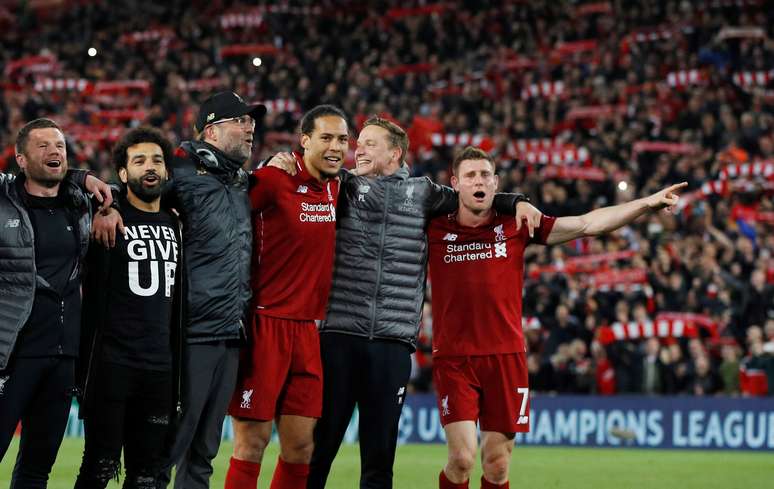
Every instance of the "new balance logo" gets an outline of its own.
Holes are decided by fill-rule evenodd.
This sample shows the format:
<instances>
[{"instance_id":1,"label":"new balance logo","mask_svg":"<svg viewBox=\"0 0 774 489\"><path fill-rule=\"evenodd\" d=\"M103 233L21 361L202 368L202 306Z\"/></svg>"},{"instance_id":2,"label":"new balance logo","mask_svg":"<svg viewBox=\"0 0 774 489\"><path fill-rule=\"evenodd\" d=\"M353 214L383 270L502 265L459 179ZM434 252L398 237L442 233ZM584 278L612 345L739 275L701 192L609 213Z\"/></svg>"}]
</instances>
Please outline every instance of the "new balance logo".
<instances>
[{"instance_id":1,"label":"new balance logo","mask_svg":"<svg viewBox=\"0 0 774 489\"><path fill-rule=\"evenodd\" d=\"M308 187L304 185L300 185L297 189L297 193L306 194L308 191Z\"/></svg>"},{"instance_id":2,"label":"new balance logo","mask_svg":"<svg viewBox=\"0 0 774 489\"><path fill-rule=\"evenodd\" d=\"M8 219L4 226L4 228L18 228L20 224L20 219Z\"/></svg>"},{"instance_id":3,"label":"new balance logo","mask_svg":"<svg viewBox=\"0 0 774 489\"><path fill-rule=\"evenodd\" d=\"M520 425L529 424L529 417L527 416L519 416L519 417L517 420L517 425Z\"/></svg>"},{"instance_id":4,"label":"new balance logo","mask_svg":"<svg viewBox=\"0 0 774 489\"><path fill-rule=\"evenodd\" d=\"M453 233L448 233L444 236L443 240L448 241L456 241L458 237L458 235Z\"/></svg>"},{"instance_id":5,"label":"new balance logo","mask_svg":"<svg viewBox=\"0 0 774 489\"><path fill-rule=\"evenodd\" d=\"M498 258L503 257L503 258L507 257L507 250L506 243L502 242L500 243L495 243L495 258Z\"/></svg>"},{"instance_id":6,"label":"new balance logo","mask_svg":"<svg viewBox=\"0 0 774 489\"><path fill-rule=\"evenodd\" d=\"M405 397L405 387L400 387L397 392L397 404L400 405L402 404Z\"/></svg>"},{"instance_id":7,"label":"new balance logo","mask_svg":"<svg viewBox=\"0 0 774 489\"><path fill-rule=\"evenodd\" d=\"M253 389L248 389L250 390L244 390L242 394L242 400L240 404L240 408L245 409L250 409L251 407L251 397L253 393Z\"/></svg>"}]
</instances>

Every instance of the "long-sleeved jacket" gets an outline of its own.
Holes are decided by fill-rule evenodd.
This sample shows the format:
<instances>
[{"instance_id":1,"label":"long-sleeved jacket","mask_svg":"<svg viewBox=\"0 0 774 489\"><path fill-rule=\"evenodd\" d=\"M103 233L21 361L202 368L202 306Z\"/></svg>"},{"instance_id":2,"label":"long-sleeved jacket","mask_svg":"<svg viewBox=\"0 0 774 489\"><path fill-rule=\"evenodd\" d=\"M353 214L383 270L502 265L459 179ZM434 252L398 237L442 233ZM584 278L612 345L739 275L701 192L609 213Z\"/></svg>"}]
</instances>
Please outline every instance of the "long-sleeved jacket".
<instances>
[{"instance_id":1,"label":"long-sleeved jacket","mask_svg":"<svg viewBox=\"0 0 774 489\"><path fill-rule=\"evenodd\" d=\"M249 305L251 295L250 282L250 264L252 249L252 234L249 199L247 194L248 174L210 145L198 142L184 142L171 162L173 180L171 205L180 213L183 226L183 244L186 254L183 265L188 278L186 303L187 311L186 342L191 343L236 339L242 336L241 326Z\"/></svg>"},{"instance_id":2,"label":"long-sleeved jacket","mask_svg":"<svg viewBox=\"0 0 774 489\"><path fill-rule=\"evenodd\" d=\"M6 368L22 328L26 323L32 310L37 287L46 282L38 278L35 260L35 247L34 242L36 238L24 198L25 193L23 189L25 177L22 173L17 177L0 173L0 370ZM71 171L61 184L60 195L64 192L67 208L72 214L77 225L75 230L80 247L80 258L73 268L70 280L80 280L81 264L86 255L89 243L91 220L91 205L83 188L87 172L83 171ZM77 324L66 324L66 330L77 332Z\"/></svg>"},{"instance_id":3,"label":"long-sleeved jacket","mask_svg":"<svg viewBox=\"0 0 774 489\"><path fill-rule=\"evenodd\" d=\"M342 183L337 211L337 230L335 262L327 316L320 329L321 333L344 333L375 339L400 341L416 349L416 339L424 296L427 255L426 227L432 217L455 211L459 203L455 190L435 184L426 177L409 177L408 169L404 166L393 175L375 178L357 177L342 173ZM496 208L512 214L517 201L525 199L519 195L499 194L496 198Z\"/></svg>"}]
</instances>

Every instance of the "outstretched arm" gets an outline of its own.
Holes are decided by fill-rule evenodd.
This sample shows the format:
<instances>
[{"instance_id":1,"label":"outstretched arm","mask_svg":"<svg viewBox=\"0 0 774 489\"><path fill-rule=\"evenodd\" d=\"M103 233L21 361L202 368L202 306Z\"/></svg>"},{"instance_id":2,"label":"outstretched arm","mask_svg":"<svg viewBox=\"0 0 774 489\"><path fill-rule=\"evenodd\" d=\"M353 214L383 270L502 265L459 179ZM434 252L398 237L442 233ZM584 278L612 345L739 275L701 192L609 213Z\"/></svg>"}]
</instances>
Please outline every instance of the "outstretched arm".
<instances>
[{"instance_id":1,"label":"outstretched arm","mask_svg":"<svg viewBox=\"0 0 774 489\"><path fill-rule=\"evenodd\" d=\"M687 181L671 186L647 197L631 201L623 204L596 209L584 215L557 218L547 240L548 245L561 243L585 236L596 236L611 232L633 221L650 210L657 210L676 205L679 198L675 192L687 186Z\"/></svg>"}]
</instances>

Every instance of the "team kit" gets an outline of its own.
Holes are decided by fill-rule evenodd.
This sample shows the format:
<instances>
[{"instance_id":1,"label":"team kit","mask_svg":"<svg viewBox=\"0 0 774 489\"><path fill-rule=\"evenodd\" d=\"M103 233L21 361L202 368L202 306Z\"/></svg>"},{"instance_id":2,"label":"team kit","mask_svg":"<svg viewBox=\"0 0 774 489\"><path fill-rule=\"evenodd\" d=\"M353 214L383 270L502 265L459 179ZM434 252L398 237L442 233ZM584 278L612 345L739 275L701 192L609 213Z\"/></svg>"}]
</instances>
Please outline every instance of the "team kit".
<instances>
[{"instance_id":1,"label":"team kit","mask_svg":"<svg viewBox=\"0 0 774 489\"><path fill-rule=\"evenodd\" d=\"M405 131L391 120L372 116L357 134L354 170L342 169L351 141L347 115L331 104L314 107L300 119L299 152L277 154L249 173L243 169L251 156L256 121L265 114L265 106L247 104L234 92L220 92L203 101L195 123L196 137L174 149L163 133L151 128L132 128L115 146L112 157L122 190L104 195L112 206L89 203L92 241L85 253L60 195L70 186L84 193L99 182L67 169L62 130L54 123L34 121L21 130L16 149L23 176L1 180L9 196L21 195L20 216L30 216L32 234L61 235L48 246L32 244L39 279L34 296L82 285L82 304L61 302L62 323L68 308L80 327L71 332L70 349L64 353L37 347L45 340L34 305L6 353L2 367L0 455L5 456L10 438L5 432L22 420L22 441L14 472L14 487L44 487L65 428L56 415L32 416L30 404L46 393L64 389L78 397L87 440L75 488L104 487L123 472L125 487L158 488L173 482L175 488L208 487L226 413L232 417L235 439L224 488L256 488L265 450L276 428L280 452L271 482L271 489L323 488L355 407L360 413L361 488L391 488L399 424L428 281L433 310L433 376L441 422L446 431L448 462L438 474L438 488L468 488L477 450L481 449L481 488L509 488L509 467L515 433L529 431L530 394L521 321L525 247L531 244L550 245L610 232L648 212L675 206L682 183L640 199L570 217L545 216L521 194L500 194L495 158L479 148L467 147L454 157L450 188L410 174L406 161L409 142ZM27 363L42 371L65 358L57 385L47 386L19 370ZM36 158L29 139L49 137L62 165L54 167L48 153ZM46 452L25 448L45 441Z\"/></svg>"}]
</instances>

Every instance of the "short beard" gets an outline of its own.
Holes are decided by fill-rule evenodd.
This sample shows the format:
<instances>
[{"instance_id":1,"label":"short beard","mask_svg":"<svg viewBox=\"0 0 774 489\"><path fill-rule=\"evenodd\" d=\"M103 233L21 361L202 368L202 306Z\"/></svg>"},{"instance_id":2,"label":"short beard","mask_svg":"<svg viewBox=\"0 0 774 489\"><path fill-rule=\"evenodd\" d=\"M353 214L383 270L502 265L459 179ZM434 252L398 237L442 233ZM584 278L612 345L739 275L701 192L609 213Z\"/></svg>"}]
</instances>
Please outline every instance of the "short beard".
<instances>
[{"instance_id":1,"label":"short beard","mask_svg":"<svg viewBox=\"0 0 774 489\"><path fill-rule=\"evenodd\" d=\"M129 179L127 185L134 195L145 203L151 203L160 198L165 189L166 179L157 176L159 183L156 187L150 188L145 188L142 183L142 181L145 176L138 179Z\"/></svg>"},{"instance_id":2,"label":"short beard","mask_svg":"<svg viewBox=\"0 0 774 489\"><path fill-rule=\"evenodd\" d=\"M237 144L232 147L228 147L223 149L222 151L225 156L234 161L241 163L243 163L250 159L252 152L252 148L248 148L245 152L243 149L241 144Z\"/></svg>"},{"instance_id":3,"label":"short beard","mask_svg":"<svg viewBox=\"0 0 774 489\"><path fill-rule=\"evenodd\" d=\"M66 176L66 172L61 173L59 177L51 177L45 174L41 175L37 175L35 171L30 172L28 168L29 171L25 172L27 179L37 184L47 188L54 188L62 182Z\"/></svg>"}]
</instances>

